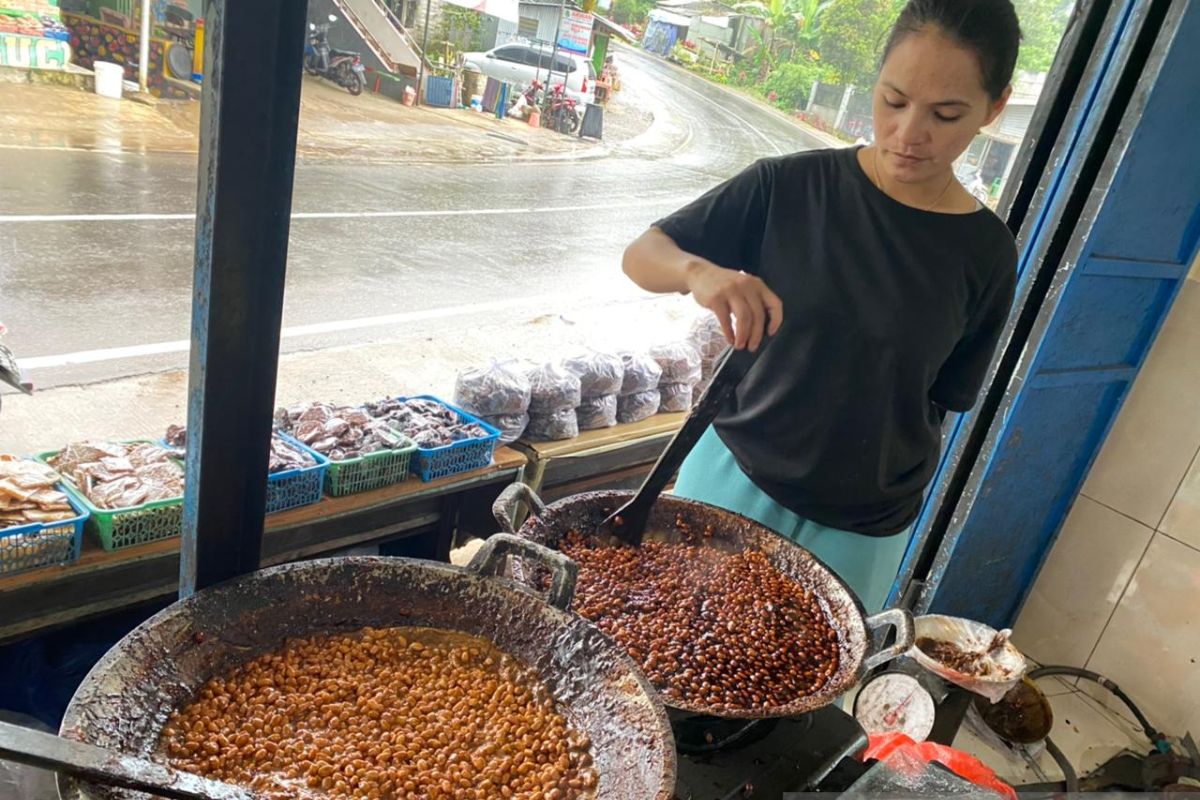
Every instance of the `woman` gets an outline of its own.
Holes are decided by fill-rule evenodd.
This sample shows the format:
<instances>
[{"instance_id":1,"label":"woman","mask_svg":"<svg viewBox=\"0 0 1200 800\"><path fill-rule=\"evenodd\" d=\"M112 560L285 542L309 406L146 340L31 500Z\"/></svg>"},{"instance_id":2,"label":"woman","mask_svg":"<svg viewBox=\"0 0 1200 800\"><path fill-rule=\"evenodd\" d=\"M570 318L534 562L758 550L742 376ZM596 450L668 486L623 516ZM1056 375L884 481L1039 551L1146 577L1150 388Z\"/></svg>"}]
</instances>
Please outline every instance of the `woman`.
<instances>
[{"instance_id":1,"label":"woman","mask_svg":"<svg viewBox=\"0 0 1200 800\"><path fill-rule=\"evenodd\" d=\"M873 102L875 145L765 159L651 228L626 250L623 270L649 291L690 293L716 315L734 347L754 351L771 338L732 399L682 467L675 493L748 515L813 552L854 588L869 611L881 609L897 573L940 450L940 425L946 411L965 411L973 405L1012 301L1017 253L1007 226L956 182L952 166L979 131L1003 112L1021 37L1011 0L909 0L886 43Z\"/></svg>"}]
</instances>

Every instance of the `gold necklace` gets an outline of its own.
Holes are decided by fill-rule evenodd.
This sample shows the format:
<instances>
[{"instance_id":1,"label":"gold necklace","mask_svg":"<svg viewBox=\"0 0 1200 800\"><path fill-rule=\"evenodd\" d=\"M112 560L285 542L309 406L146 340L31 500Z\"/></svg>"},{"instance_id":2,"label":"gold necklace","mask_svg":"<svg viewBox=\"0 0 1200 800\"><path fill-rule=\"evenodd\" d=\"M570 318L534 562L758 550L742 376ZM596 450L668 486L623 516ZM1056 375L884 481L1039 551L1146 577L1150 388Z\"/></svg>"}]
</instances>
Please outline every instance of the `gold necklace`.
<instances>
[{"instance_id":1,"label":"gold necklace","mask_svg":"<svg viewBox=\"0 0 1200 800\"><path fill-rule=\"evenodd\" d=\"M954 181L953 171L948 181L932 204L925 208L919 209L930 213L940 203ZM882 185L878 168L878 146L873 151L873 164L874 180L875 184L880 191L888 194Z\"/></svg>"}]
</instances>

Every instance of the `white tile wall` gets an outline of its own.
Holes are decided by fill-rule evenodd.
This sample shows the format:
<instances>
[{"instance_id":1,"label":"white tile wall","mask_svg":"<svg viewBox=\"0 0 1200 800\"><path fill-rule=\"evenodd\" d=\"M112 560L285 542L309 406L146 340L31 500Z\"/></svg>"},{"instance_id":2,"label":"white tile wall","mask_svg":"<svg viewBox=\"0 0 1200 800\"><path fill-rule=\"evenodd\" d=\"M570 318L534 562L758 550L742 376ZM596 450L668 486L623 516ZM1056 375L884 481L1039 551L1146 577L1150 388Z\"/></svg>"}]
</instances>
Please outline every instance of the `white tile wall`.
<instances>
[{"instance_id":1,"label":"white tile wall","mask_svg":"<svg viewBox=\"0 0 1200 800\"><path fill-rule=\"evenodd\" d=\"M1158 727L1170 735L1200 734L1200 534L1200 262L1198 258L1079 497L1015 627L1014 640L1028 656L1040 662L1084 666L1116 681ZM1113 710L1107 718L1133 735L1135 730L1130 714L1103 690L1082 681L1072 699L1094 711ZM1083 720L1088 711L1071 712ZM1060 737L1057 721L1053 738Z\"/></svg>"}]
</instances>

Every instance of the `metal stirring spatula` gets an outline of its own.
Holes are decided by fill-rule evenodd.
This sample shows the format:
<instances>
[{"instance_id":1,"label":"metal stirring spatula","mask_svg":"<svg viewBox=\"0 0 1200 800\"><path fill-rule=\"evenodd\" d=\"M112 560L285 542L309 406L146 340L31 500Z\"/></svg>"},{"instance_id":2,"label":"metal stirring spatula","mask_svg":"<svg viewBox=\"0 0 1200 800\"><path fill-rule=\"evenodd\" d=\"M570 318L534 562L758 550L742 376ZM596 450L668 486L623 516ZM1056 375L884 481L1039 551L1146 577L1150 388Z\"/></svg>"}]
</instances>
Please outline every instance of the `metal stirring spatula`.
<instances>
[{"instance_id":1,"label":"metal stirring spatula","mask_svg":"<svg viewBox=\"0 0 1200 800\"><path fill-rule=\"evenodd\" d=\"M145 792L175 800L261 800L261 796L251 790L181 771L141 758L122 754L67 738L6 723L0 723L0 759L47 769L102 784Z\"/></svg>"},{"instance_id":2,"label":"metal stirring spatula","mask_svg":"<svg viewBox=\"0 0 1200 800\"><path fill-rule=\"evenodd\" d=\"M632 500L621 507L602 522L598 528L599 535L609 534L634 547L640 546L652 507L693 448L710 425L751 366L770 342L765 340L755 352L739 351L728 348L719 358L712 381L666 448Z\"/></svg>"}]
</instances>

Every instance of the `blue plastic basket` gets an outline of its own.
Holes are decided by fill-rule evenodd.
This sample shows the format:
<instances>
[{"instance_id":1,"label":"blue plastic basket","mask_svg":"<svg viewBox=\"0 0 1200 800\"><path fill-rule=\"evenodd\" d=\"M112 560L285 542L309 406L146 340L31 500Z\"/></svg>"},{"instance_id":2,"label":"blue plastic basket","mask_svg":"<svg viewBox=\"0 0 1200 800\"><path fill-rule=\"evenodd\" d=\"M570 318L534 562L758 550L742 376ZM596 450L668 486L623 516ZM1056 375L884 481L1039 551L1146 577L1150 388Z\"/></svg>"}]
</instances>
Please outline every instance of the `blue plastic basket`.
<instances>
[{"instance_id":1,"label":"blue plastic basket","mask_svg":"<svg viewBox=\"0 0 1200 800\"><path fill-rule=\"evenodd\" d=\"M79 515L73 518L49 523L33 523L0 529L0 575L8 575L45 566L71 563L79 559L83 530L89 514L80 502L59 483L55 488L67 495L68 501Z\"/></svg>"},{"instance_id":2,"label":"blue plastic basket","mask_svg":"<svg viewBox=\"0 0 1200 800\"><path fill-rule=\"evenodd\" d=\"M397 398L402 401L413 399L428 400L438 403L456 414L461 424L478 424L490 434L486 438L468 439L437 448L418 448L412 462L413 472L426 482L449 476L487 467L492 463L496 443L500 436L499 430L462 410L434 396L423 395L411 398L405 397Z\"/></svg>"},{"instance_id":3,"label":"blue plastic basket","mask_svg":"<svg viewBox=\"0 0 1200 800\"><path fill-rule=\"evenodd\" d=\"M286 434L276 432L273 433L293 449L311 456L316 462L313 466L294 469L267 475L266 514L271 514L320 502L323 495L323 486L329 461L326 457ZM163 440L160 443L165 448L176 449Z\"/></svg>"},{"instance_id":4,"label":"blue plastic basket","mask_svg":"<svg viewBox=\"0 0 1200 800\"><path fill-rule=\"evenodd\" d=\"M316 503L322 499L323 487L329 462L326 457L286 434L276 432L279 438L294 449L311 456L317 462L314 466L299 468L272 474L268 476L266 513L271 514Z\"/></svg>"}]
</instances>

